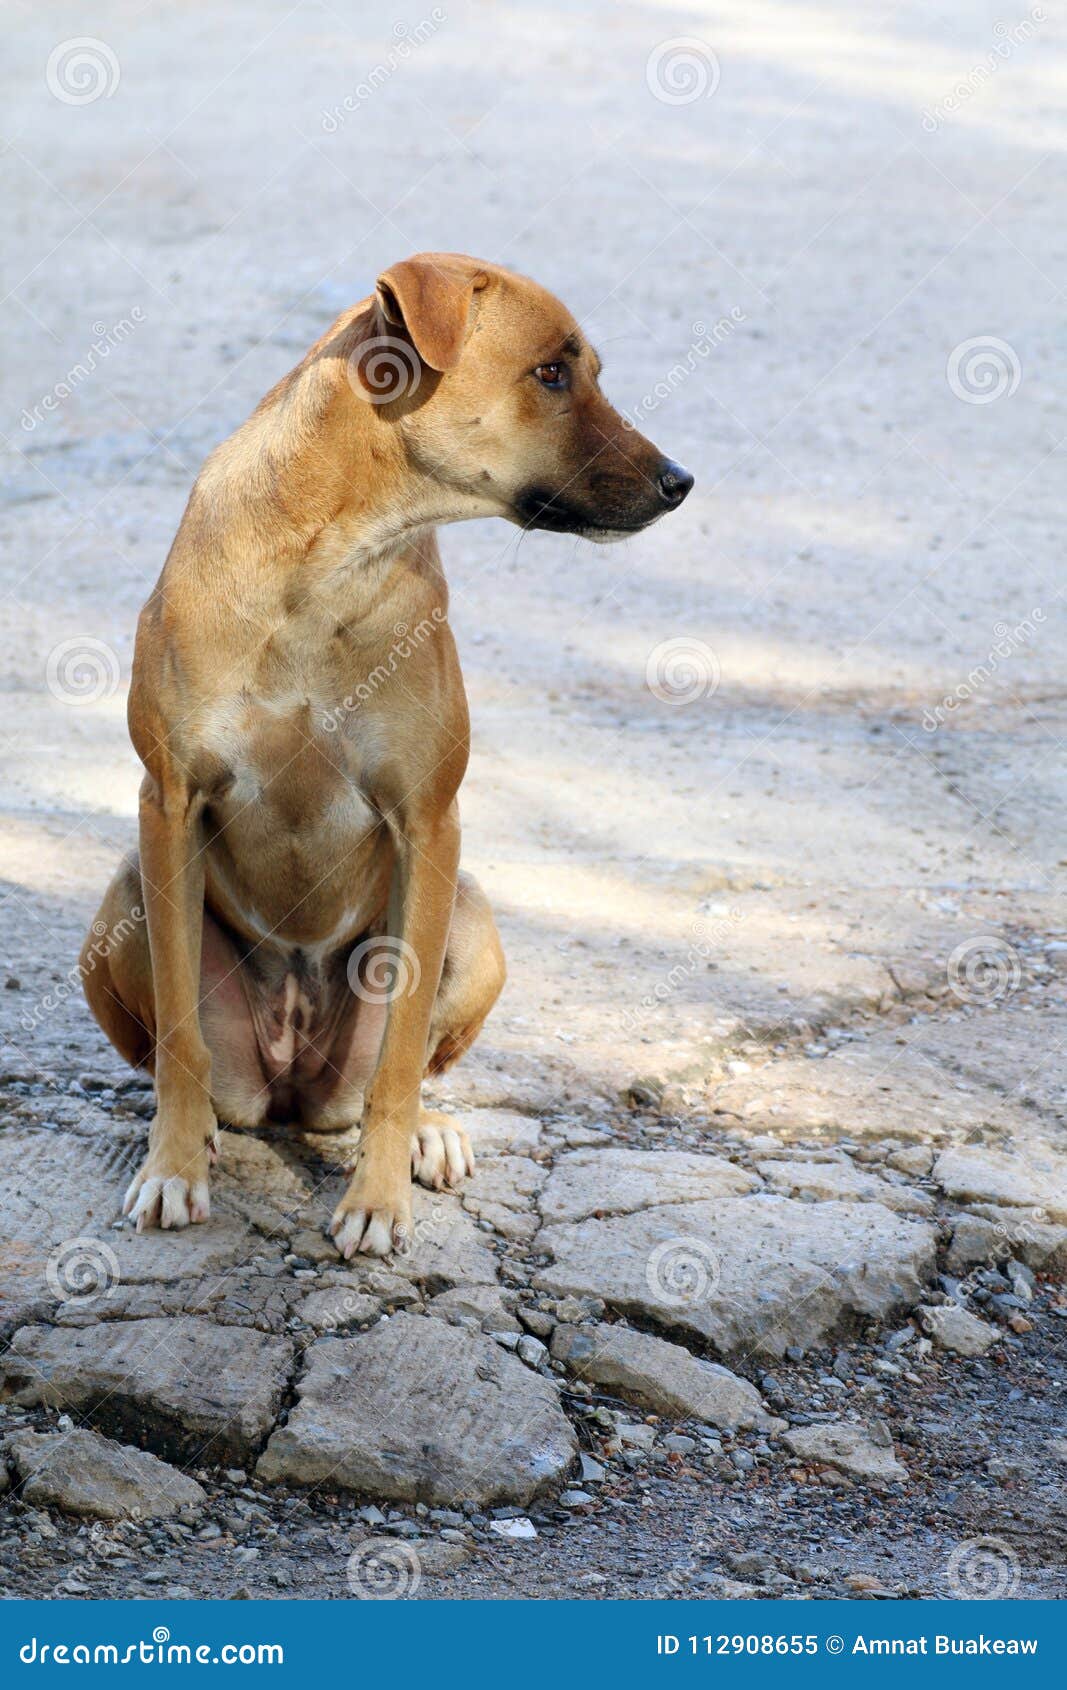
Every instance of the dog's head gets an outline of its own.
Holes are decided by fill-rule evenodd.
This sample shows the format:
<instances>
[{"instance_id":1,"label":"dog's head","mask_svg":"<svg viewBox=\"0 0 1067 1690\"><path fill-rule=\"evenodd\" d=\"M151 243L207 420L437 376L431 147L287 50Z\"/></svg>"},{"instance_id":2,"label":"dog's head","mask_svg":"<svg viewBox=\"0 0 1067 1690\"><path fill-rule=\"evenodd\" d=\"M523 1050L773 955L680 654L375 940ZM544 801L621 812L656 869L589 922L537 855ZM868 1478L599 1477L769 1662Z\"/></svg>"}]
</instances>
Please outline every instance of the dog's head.
<instances>
[{"instance_id":1,"label":"dog's head","mask_svg":"<svg viewBox=\"0 0 1067 1690\"><path fill-rule=\"evenodd\" d=\"M599 390L600 360L569 311L541 286L501 268L459 255L427 253L396 264L379 278L374 305L348 367L355 391L400 430L412 465L448 492L445 516L502 515L520 526L577 534L603 543L635 534L683 502L694 478L628 424Z\"/></svg>"}]
</instances>

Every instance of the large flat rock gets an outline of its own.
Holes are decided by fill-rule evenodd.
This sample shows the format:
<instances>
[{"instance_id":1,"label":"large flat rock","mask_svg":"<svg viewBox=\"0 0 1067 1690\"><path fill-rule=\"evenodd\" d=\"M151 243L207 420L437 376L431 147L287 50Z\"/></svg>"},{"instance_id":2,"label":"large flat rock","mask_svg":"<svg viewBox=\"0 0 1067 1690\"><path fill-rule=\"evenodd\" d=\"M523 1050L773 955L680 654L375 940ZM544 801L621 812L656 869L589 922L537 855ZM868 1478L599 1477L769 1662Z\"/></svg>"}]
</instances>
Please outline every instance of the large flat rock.
<instances>
[{"instance_id":1,"label":"large flat rock","mask_svg":"<svg viewBox=\"0 0 1067 1690\"><path fill-rule=\"evenodd\" d=\"M836 1199L844 1201L876 1201L897 1212L927 1214L933 1211L933 1203L927 1195L902 1182L895 1183L845 1160L837 1161L798 1158L760 1161L757 1165L766 1182L768 1189L783 1195L817 1201Z\"/></svg>"},{"instance_id":2,"label":"large flat rock","mask_svg":"<svg viewBox=\"0 0 1067 1690\"><path fill-rule=\"evenodd\" d=\"M123 1194L138 1156L125 1160L129 1147L107 1139L64 1132L40 1131L0 1135L0 1203L5 1219L0 1249L0 1324L8 1331L60 1303L71 1302L102 1312L115 1286L168 1281L220 1272L270 1247L241 1210L265 1201L269 1217L278 1215L278 1203L262 1198L255 1185L223 1175L213 1191L214 1212L207 1223L176 1232L155 1230L137 1235L132 1228L117 1228ZM268 1179L271 1166L288 1178L287 1170L269 1146L238 1140L223 1153L234 1164Z\"/></svg>"},{"instance_id":3,"label":"large flat rock","mask_svg":"<svg viewBox=\"0 0 1067 1690\"><path fill-rule=\"evenodd\" d=\"M40 1404L86 1418L102 1429L168 1458L215 1466L246 1462L258 1450L279 1413L293 1363L291 1342L249 1328L221 1327L200 1316L104 1322L89 1328L25 1327L15 1333L9 1351L0 1361L0 1393L24 1405Z\"/></svg>"},{"instance_id":4,"label":"large flat rock","mask_svg":"<svg viewBox=\"0 0 1067 1690\"><path fill-rule=\"evenodd\" d=\"M543 1228L534 1245L550 1257L550 1264L536 1275L535 1285L552 1293L600 1297L623 1314L702 1339L724 1356L747 1352L778 1357L792 1344L807 1349L860 1316L882 1317L917 1304L935 1263L935 1229L925 1221L903 1219L873 1201L808 1203L760 1194L653 1208L631 1214Z\"/></svg>"},{"instance_id":5,"label":"large flat rock","mask_svg":"<svg viewBox=\"0 0 1067 1690\"><path fill-rule=\"evenodd\" d=\"M1031 1209L1035 1221L1067 1224L1067 1157L1045 1145L1030 1143L1005 1152L975 1147L960 1147L945 1151L938 1159L933 1170L933 1177L951 1199L971 1204L980 1203Z\"/></svg>"},{"instance_id":6,"label":"large flat rock","mask_svg":"<svg viewBox=\"0 0 1067 1690\"><path fill-rule=\"evenodd\" d=\"M456 1285L495 1283L498 1277L497 1257L489 1247L473 1216L466 1212L459 1195L414 1187L412 1198L414 1233L408 1254L392 1256L388 1265L396 1275L434 1292Z\"/></svg>"},{"instance_id":7,"label":"large flat rock","mask_svg":"<svg viewBox=\"0 0 1067 1690\"><path fill-rule=\"evenodd\" d=\"M526 1242L534 1236L540 1223L535 1200L546 1179L546 1171L527 1156L501 1155L477 1163L475 1173L463 1188L462 1199L465 1210L479 1219L487 1221L505 1238Z\"/></svg>"},{"instance_id":8,"label":"large flat rock","mask_svg":"<svg viewBox=\"0 0 1067 1690\"><path fill-rule=\"evenodd\" d=\"M356 1338L317 1340L307 1352L308 1368L287 1424L274 1432L256 1470L263 1479L296 1484L326 1483L369 1496L447 1506L469 1498L480 1503L528 1503L537 1493L563 1479L578 1452L574 1433L561 1411L556 1388L488 1338L435 1319L400 1313Z\"/></svg>"},{"instance_id":9,"label":"large flat rock","mask_svg":"<svg viewBox=\"0 0 1067 1690\"><path fill-rule=\"evenodd\" d=\"M562 1156L557 1162L542 1193L540 1207L545 1224L564 1223L592 1215L627 1214L656 1205L699 1201L748 1193L761 1185L756 1176L720 1157L676 1150L645 1151L613 1146L602 1150L581 1150Z\"/></svg>"},{"instance_id":10,"label":"large flat rock","mask_svg":"<svg viewBox=\"0 0 1067 1690\"><path fill-rule=\"evenodd\" d=\"M207 1498L197 1481L149 1453L111 1440L91 1430L79 1427L66 1432L15 1431L6 1438L6 1452L22 1485L22 1498L35 1506L54 1507L73 1515L107 1519L150 1519L199 1515Z\"/></svg>"},{"instance_id":11,"label":"large flat rock","mask_svg":"<svg viewBox=\"0 0 1067 1690\"><path fill-rule=\"evenodd\" d=\"M576 1376L649 1410L678 1418L693 1418L728 1430L770 1426L772 1421L757 1390L749 1382L717 1364L698 1359L681 1346L649 1334L603 1323L588 1327L557 1325L551 1341L552 1358L562 1361Z\"/></svg>"}]
</instances>

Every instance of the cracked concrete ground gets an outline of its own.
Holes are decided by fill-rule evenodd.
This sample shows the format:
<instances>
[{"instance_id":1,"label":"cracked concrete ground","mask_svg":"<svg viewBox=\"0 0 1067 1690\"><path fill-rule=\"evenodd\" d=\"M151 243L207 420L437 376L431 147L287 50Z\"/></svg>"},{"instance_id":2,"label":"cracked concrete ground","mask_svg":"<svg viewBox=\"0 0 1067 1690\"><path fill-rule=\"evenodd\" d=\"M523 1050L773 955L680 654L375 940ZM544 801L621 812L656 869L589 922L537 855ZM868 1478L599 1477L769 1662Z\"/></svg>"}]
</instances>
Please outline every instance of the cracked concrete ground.
<instances>
[{"instance_id":1,"label":"cracked concrete ground","mask_svg":"<svg viewBox=\"0 0 1067 1690\"><path fill-rule=\"evenodd\" d=\"M1067 934L1063 885L1063 610L1058 582L1057 270L1063 245L1050 178L1060 140L1051 19L932 131L924 121L994 41L995 7L900 5L863 21L835 3L818 19L780 1L674 20L639 4L568 13L461 6L399 63L372 12L308 3L156 17L101 5L92 25L122 66L113 95L79 107L50 93L43 67L85 21L62 7L28 19L13 47L4 165L13 218L0 635L5 686L0 1178L3 1185L0 1568L13 1594L547 1596L1064 1594ZM390 259L437 247L470 249L539 276L572 305L605 355L607 391L698 476L673 524L612 552L478 524L442 536L476 737L464 797L465 855L496 905L512 977L479 1045L429 1098L464 1115L480 1164L462 1195L419 1193L413 1254L384 1264L341 1264L321 1231L343 1182L336 1140L225 1133L208 1226L138 1239L115 1223L153 1104L89 1022L71 966L101 887L135 833L137 770L123 723L133 629L200 460ZM706 38L722 72L714 93L678 104L657 99L645 68L674 32ZM985 335L1007 377L987 404L945 374L962 344ZM133 325L71 382L107 325ZM389 71L349 112L338 104L379 64Z\"/></svg>"}]
</instances>

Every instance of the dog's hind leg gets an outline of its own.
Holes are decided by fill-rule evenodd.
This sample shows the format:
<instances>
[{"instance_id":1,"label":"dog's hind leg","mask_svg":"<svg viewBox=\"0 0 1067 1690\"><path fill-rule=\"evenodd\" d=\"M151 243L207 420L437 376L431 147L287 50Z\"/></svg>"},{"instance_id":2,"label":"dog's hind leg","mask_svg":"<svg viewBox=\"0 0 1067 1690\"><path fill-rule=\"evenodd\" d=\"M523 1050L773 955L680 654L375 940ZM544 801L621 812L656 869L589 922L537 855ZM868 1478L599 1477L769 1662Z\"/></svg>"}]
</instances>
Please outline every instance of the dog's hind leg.
<instances>
[{"instance_id":1,"label":"dog's hind leg","mask_svg":"<svg viewBox=\"0 0 1067 1690\"><path fill-rule=\"evenodd\" d=\"M443 970L431 1023L426 1070L427 1077L445 1072L473 1043L499 995L506 978L505 960L491 908L477 880L461 871ZM412 1139L412 1172L418 1182L436 1189L457 1184L475 1168L469 1137L451 1116L422 1109L418 1128Z\"/></svg>"},{"instance_id":2,"label":"dog's hind leg","mask_svg":"<svg viewBox=\"0 0 1067 1690\"><path fill-rule=\"evenodd\" d=\"M155 1072L156 1038L153 968L145 917L142 881L136 852L125 859L109 885L82 947L79 969L88 1006L112 1044L131 1065ZM233 943L217 922L205 911L202 939L198 1018L211 1061L211 1091L213 1107L222 1123L245 1127L260 1125L267 1113L268 1095L240 975L240 962Z\"/></svg>"}]
</instances>

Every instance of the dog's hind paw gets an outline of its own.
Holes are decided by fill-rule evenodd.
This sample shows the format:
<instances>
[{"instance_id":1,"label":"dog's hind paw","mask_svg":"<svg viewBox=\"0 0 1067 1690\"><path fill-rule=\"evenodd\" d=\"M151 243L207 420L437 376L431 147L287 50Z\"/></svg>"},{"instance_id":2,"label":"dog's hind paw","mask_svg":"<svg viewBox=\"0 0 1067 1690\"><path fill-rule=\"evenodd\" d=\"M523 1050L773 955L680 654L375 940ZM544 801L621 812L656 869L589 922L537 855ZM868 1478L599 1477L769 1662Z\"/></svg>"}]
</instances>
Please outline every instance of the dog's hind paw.
<instances>
[{"instance_id":1,"label":"dog's hind paw","mask_svg":"<svg viewBox=\"0 0 1067 1690\"><path fill-rule=\"evenodd\" d=\"M474 1158L468 1135L447 1116L424 1114L411 1142L412 1176L419 1183L435 1190L456 1186L474 1172Z\"/></svg>"}]
</instances>

